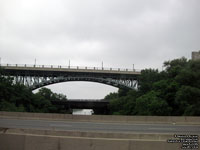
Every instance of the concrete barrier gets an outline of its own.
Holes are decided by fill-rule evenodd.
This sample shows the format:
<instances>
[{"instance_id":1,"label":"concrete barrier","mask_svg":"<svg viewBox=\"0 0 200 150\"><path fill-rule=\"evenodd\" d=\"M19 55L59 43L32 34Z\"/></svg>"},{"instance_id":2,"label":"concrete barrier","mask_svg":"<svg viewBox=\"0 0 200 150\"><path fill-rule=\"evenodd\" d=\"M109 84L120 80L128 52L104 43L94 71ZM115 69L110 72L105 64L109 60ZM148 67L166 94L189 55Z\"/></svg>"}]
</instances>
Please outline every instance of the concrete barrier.
<instances>
[{"instance_id":1,"label":"concrete barrier","mask_svg":"<svg viewBox=\"0 0 200 150\"><path fill-rule=\"evenodd\" d=\"M27 134L36 135L55 136L60 136L64 137L67 136L74 137L93 138L109 138L123 139L127 139L144 140L166 140L171 138L175 135L171 134L162 134L156 133L158 134L146 133L121 133L113 132L115 133L107 132L103 132L85 131L68 131L50 130L46 130L24 129L6 128L0 128L0 133L15 134Z\"/></svg>"},{"instance_id":2,"label":"concrete barrier","mask_svg":"<svg viewBox=\"0 0 200 150\"><path fill-rule=\"evenodd\" d=\"M181 149L181 145L180 143L170 144L166 142L168 141L164 139L150 140L145 138L143 139L134 139L128 138L124 139L118 138L102 138L84 137L62 136L34 134L30 133L27 130L27 133L21 133L11 132L9 133L5 132L1 132L0 135L0 150L153 150L157 149L168 150L177 150Z\"/></svg>"},{"instance_id":3,"label":"concrete barrier","mask_svg":"<svg viewBox=\"0 0 200 150\"><path fill-rule=\"evenodd\" d=\"M61 114L41 113L37 113L17 112L6 112L0 111L0 117L5 117L29 119L41 119L60 120L66 120L79 121L98 122L110 122L129 123L159 123L166 124L164 123L173 124L183 124L200 125L200 117L182 116L125 116L105 115L95 115L89 116L81 115Z\"/></svg>"}]
</instances>

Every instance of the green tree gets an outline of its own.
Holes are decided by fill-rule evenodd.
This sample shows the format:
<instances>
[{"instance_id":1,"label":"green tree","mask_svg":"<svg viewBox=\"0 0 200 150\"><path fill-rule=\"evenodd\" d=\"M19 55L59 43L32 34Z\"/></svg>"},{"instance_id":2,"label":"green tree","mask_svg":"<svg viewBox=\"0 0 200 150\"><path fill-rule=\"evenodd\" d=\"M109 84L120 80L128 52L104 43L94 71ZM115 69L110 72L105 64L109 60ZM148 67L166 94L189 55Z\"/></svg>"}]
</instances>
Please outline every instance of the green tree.
<instances>
[{"instance_id":1,"label":"green tree","mask_svg":"<svg viewBox=\"0 0 200 150\"><path fill-rule=\"evenodd\" d=\"M112 113L112 114L119 115L134 115L136 113L135 110L135 101L138 95L138 92L134 90L129 90L125 96L120 96L115 94L114 96L113 94L113 99L111 99L109 107Z\"/></svg>"},{"instance_id":2,"label":"green tree","mask_svg":"<svg viewBox=\"0 0 200 150\"><path fill-rule=\"evenodd\" d=\"M144 69L146 70L142 70L141 73L141 74L138 79L139 88L139 92L142 94L144 94L151 90L152 90L153 86L152 88L153 83L154 83L160 80L163 77L159 74L158 70L150 69Z\"/></svg>"},{"instance_id":3,"label":"green tree","mask_svg":"<svg viewBox=\"0 0 200 150\"><path fill-rule=\"evenodd\" d=\"M151 91L146 94L136 99L136 104L135 109L137 113L137 115L155 115L159 116L164 115L169 115L171 110L171 109L168 105L166 101L162 99L157 96L158 95L155 91Z\"/></svg>"},{"instance_id":4,"label":"green tree","mask_svg":"<svg viewBox=\"0 0 200 150\"><path fill-rule=\"evenodd\" d=\"M114 93L107 94L109 95L106 95L104 99L106 100L110 100L118 98L118 93L112 92Z\"/></svg>"},{"instance_id":5,"label":"green tree","mask_svg":"<svg viewBox=\"0 0 200 150\"><path fill-rule=\"evenodd\" d=\"M165 61L164 63L164 67L165 67L169 78L173 78L177 76L183 68L185 68L188 62L186 58L184 57L183 57L179 59L175 59L171 61Z\"/></svg>"},{"instance_id":6,"label":"green tree","mask_svg":"<svg viewBox=\"0 0 200 150\"><path fill-rule=\"evenodd\" d=\"M175 101L179 107L179 114L183 115L187 115L192 116L200 115L200 89L198 88L193 87L189 86L182 86L178 92L176 93L176 97Z\"/></svg>"},{"instance_id":7,"label":"green tree","mask_svg":"<svg viewBox=\"0 0 200 150\"><path fill-rule=\"evenodd\" d=\"M157 70L153 69L146 69L141 71L141 75L138 79L139 87L137 91L133 91L131 95L129 91L128 92L121 90L118 91L118 94L116 93L111 102L110 107L111 113L123 115L184 115L199 115L199 103L200 75L200 60L192 61L194 60L188 60L182 56L182 58L164 62L164 69L161 73Z\"/></svg>"}]
</instances>

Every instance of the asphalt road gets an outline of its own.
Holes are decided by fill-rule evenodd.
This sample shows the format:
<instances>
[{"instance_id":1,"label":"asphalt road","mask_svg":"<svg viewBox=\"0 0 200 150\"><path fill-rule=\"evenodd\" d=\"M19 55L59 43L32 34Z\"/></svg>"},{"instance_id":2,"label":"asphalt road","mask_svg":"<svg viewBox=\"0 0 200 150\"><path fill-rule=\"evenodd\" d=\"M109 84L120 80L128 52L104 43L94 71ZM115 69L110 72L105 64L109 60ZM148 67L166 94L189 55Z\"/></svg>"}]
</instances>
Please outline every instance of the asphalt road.
<instances>
[{"instance_id":1,"label":"asphalt road","mask_svg":"<svg viewBox=\"0 0 200 150\"><path fill-rule=\"evenodd\" d=\"M14 119L0 118L0 127L6 128L10 128L39 129L47 129L52 130L50 129L59 130L63 130L84 131L90 131L105 132L109 132L130 133L163 133L182 134L196 134L200 135L200 126L196 125L183 125L163 124L140 124L110 123L103 123L85 122L81 122L63 121L59 121L39 120L32 120Z\"/></svg>"}]
</instances>

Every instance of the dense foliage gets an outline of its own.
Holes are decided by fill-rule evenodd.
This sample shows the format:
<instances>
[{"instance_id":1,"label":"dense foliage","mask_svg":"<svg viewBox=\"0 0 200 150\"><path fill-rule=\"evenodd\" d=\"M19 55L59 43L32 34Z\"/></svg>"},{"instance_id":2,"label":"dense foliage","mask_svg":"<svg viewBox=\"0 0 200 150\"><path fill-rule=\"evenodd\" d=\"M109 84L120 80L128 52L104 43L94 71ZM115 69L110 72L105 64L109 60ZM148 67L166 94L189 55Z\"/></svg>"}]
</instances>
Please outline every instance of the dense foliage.
<instances>
[{"instance_id":1,"label":"dense foliage","mask_svg":"<svg viewBox=\"0 0 200 150\"><path fill-rule=\"evenodd\" d=\"M200 60L196 61L190 60L189 61L185 58L181 58L170 61L164 62L164 71L160 72L158 70L150 69L142 70L141 75L138 80L139 86L138 90L119 90L118 93L111 93L104 98L110 100L110 110L111 114L128 115L185 115L189 115L195 116L200 115Z\"/></svg>"},{"instance_id":2,"label":"dense foliage","mask_svg":"<svg viewBox=\"0 0 200 150\"><path fill-rule=\"evenodd\" d=\"M38 92L34 94L33 92L23 85L17 84L13 84L13 79L9 77L6 78L1 75L3 74L0 74L0 111L8 111L27 112L39 112L46 113L50 112L61 113L66 113L69 111L64 108L64 106L58 106L52 105L51 101L56 100L67 100L65 95L53 93L50 89L45 88L41 88Z\"/></svg>"}]
</instances>

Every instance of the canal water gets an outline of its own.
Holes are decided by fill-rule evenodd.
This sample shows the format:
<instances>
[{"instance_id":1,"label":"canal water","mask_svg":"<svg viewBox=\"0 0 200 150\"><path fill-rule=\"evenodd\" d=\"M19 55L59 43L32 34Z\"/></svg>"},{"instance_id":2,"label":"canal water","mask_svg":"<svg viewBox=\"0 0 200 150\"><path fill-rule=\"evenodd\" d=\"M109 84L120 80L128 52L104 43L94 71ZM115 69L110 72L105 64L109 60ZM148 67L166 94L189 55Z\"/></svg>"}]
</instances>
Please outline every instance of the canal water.
<instances>
[{"instance_id":1,"label":"canal water","mask_svg":"<svg viewBox=\"0 0 200 150\"><path fill-rule=\"evenodd\" d=\"M92 109L73 109L73 113L71 114L76 115L92 115L94 113Z\"/></svg>"}]
</instances>

